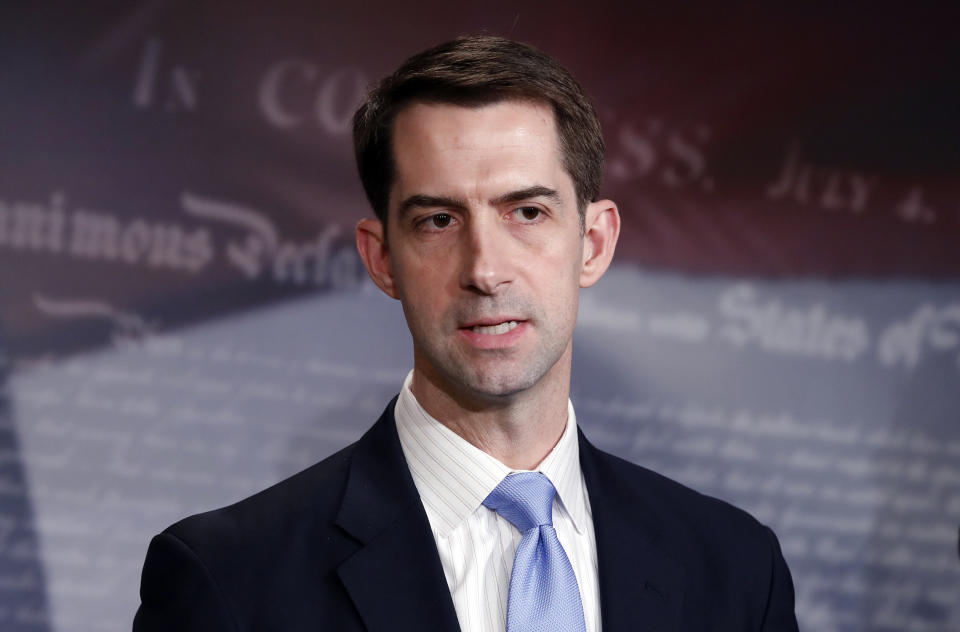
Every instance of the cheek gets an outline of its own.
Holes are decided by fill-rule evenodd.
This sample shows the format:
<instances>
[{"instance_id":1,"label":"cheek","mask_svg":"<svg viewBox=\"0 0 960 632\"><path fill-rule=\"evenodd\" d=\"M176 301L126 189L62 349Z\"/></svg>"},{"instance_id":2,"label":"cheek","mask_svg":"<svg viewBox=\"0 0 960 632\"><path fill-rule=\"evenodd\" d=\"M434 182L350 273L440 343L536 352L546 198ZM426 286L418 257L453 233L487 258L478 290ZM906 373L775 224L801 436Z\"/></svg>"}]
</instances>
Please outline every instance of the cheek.
<instances>
[{"instance_id":1,"label":"cheek","mask_svg":"<svg viewBox=\"0 0 960 632\"><path fill-rule=\"evenodd\" d=\"M579 286L579 266L572 266L567 256L546 262L537 279L532 282L538 285L537 291L543 298L546 307L550 314L559 321L575 319L577 309Z\"/></svg>"},{"instance_id":2,"label":"cheek","mask_svg":"<svg viewBox=\"0 0 960 632\"><path fill-rule=\"evenodd\" d=\"M552 276L554 284L560 288L565 288L572 284L579 288L579 279L582 267L582 247L580 241L568 243L559 240L551 247L546 249L539 255L545 274Z\"/></svg>"},{"instance_id":3,"label":"cheek","mask_svg":"<svg viewBox=\"0 0 960 632\"><path fill-rule=\"evenodd\" d=\"M450 266L440 266L431 264L431 262L418 259L397 259L393 269L395 282L405 313L420 320L439 314L445 301L446 288L449 284L449 276Z\"/></svg>"},{"instance_id":4,"label":"cheek","mask_svg":"<svg viewBox=\"0 0 960 632\"><path fill-rule=\"evenodd\" d=\"M562 256L558 256L554 264L554 291L556 299L555 309L568 320L575 321L577 312L580 284L580 275L582 267L582 253L578 243L565 250Z\"/></svg>"}]
</instances>

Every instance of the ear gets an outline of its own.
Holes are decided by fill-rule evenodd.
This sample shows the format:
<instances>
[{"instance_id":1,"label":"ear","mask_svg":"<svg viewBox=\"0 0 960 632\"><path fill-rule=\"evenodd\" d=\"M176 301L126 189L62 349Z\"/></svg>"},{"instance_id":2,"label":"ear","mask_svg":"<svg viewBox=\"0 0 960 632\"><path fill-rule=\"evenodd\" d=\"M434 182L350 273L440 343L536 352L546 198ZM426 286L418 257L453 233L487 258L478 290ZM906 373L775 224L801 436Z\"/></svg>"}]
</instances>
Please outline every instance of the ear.
<instances>
[{"instance_id":1,"label":"ear","mask_svg":"<svg viewBox=\"0 0 960 632\"><path fill-rule=\"evenodd\" d=\"M585 213L583 259L580 275L580 288L590 287L601 278L609 266L613 257L620 230L620 219L616 204L609 200L599 200L588 205Z\"/></svg>"},{"instance_id":2,"label":"ear","mask_svg":"<svg viewBox=\"0 0 960 632\"><path fill-rule=\"evenodd\" d=\"M356 228L356 236L357 248L371 279L384 293L395 299L399 298L391 269L389 252L385 238L381 220L365 218L360 221Z\"/></svg>"}]
</instances>

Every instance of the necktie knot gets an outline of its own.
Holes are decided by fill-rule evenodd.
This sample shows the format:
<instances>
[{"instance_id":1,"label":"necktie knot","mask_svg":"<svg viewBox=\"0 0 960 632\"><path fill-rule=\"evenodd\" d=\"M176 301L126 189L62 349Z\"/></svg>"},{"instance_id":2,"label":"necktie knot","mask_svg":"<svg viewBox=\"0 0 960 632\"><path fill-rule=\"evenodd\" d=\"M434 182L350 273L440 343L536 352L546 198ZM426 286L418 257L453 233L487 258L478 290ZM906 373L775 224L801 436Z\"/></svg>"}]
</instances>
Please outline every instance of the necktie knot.
<instances>
[{"instance_id":1,"label":"necktie knot","mask_svg":"<svg viewBox=\"0 0 960 632\"><path fill-rule=\"evenodd\" d=\"M552 526L552 508L556 489L546 476L538 472L521 472L511 474L505 477L483 502L485 506L495 511L510 522L522 533L539 526L548 525Z\"/></svg>"}]
</instances>

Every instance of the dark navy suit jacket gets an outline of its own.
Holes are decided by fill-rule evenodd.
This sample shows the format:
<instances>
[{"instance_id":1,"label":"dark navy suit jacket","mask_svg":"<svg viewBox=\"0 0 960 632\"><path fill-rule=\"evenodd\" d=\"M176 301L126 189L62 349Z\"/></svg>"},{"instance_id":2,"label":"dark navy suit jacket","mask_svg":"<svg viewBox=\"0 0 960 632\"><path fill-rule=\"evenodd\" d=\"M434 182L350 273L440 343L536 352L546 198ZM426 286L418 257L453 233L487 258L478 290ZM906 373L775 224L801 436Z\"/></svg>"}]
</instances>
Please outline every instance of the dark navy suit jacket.
<instances>
[{"instance_id":1,"label":"dark navy suit jacket","mask_svg":"<svg viewBox=\"0 0 960 632\"><path fill-rule=\"evenodd\" d=\"M306 470L237 504L179 521L151 541L143 570L140 606L133 625L134 631L353 631L457 631L458 622L427 518L400 447L391 403L377 422L359 441ZM603 631L782 632L797 631L791 578L773 533L744 512L593 447L581 433L580 458L592 508L597 548Z\"/></svg>"}]
</instances>

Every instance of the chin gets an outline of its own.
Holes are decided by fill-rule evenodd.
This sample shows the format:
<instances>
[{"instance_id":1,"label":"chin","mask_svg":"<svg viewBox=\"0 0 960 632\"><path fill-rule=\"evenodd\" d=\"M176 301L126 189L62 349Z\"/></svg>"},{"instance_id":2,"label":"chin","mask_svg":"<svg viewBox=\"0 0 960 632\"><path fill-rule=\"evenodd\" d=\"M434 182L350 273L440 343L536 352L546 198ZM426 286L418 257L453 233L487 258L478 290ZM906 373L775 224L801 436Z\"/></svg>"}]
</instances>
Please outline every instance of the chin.
<instances>
[{"instance_id":1,"label":"chin","mask_svg":"<svg viewBox=\"0 0 960 632\"><path fill-rule=\"evenodd\" d=\"M543 374L535 371L514 373L499 371L463 372L454 377L453 383L477 397L489 399L502 400L531 389L542 379Z\"/></svg>"},{"instance_id":2,"label":"chin","mask_svg":"<svg viewBox=\"0 0 960 632\"><path fill-rule=\"evenodd\" d=\"M532 357L517 357L521 354L498 354L493 358L489 353L482 358L435 353L425 353L422 357L432 374L446 385L443 389L452 395L459 394L467 400L487 401L491 403L504 402L535 387L547 378L563 354L537 354Z\"/></svg>"},{"instance_id":3,"label":"chin","mask_svg":"<svg viewBox=\"0 0 960 632\"><path fill-rule=\"evenodd\" d=\"M513 381L485 381L481 383L473 385L464 385L473 393L483 398L502 400L523 392L529 389L533 385L526 383L517 383Z\"/></svg>"}]
</instances>

